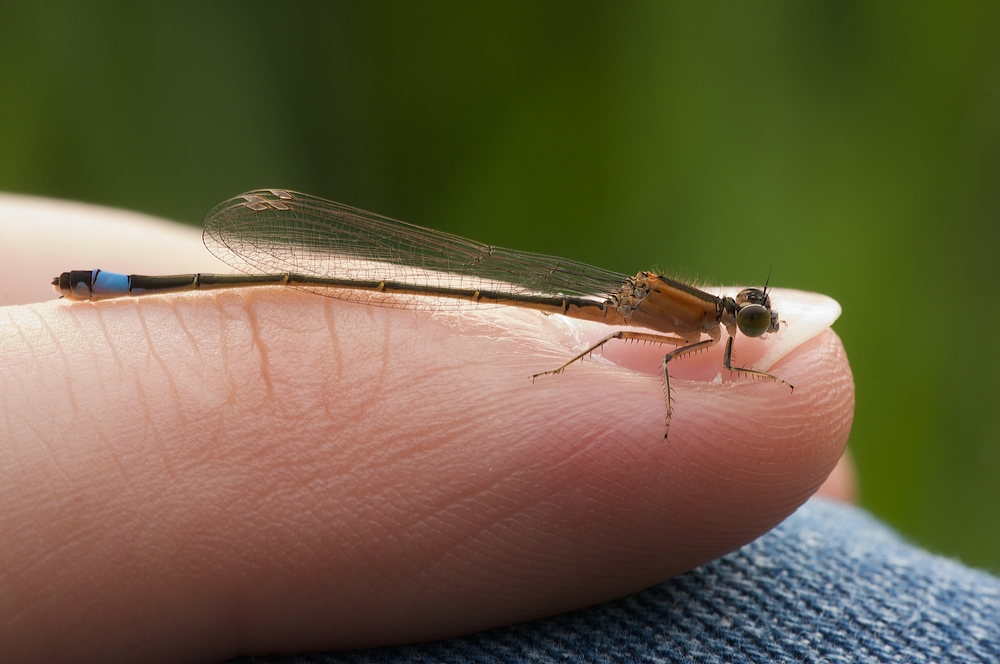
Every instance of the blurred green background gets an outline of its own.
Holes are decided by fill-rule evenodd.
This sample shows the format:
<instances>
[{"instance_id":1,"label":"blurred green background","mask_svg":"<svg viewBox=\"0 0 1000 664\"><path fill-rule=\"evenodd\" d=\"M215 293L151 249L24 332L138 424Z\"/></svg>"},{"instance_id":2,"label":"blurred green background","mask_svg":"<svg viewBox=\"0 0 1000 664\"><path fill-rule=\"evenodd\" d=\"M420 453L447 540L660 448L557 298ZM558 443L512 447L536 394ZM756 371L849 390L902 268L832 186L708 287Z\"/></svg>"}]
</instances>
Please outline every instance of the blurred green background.
<instances>
[{"instance_id":1,"label":"blurred green background","mask_svg":"<svg viewBox=\"0 0 1000 664\"><path fill-rule=\"evenodd\" d=\"M836 328L847 348L857 382L857 409L851 444L860 470L863 504L927 547L1000 572L1000 408L997 288L1000 258L1000 3L982 3L622 3L548 2L216 3L4 4L0 62L0 190L70 198L129 208L197 224L215 203L254 187L289 187L503 246L557 254L629 273L661 264L718 283L760 283L771 269L771 284L829 293L845 308Z\"/></svg>"}]
</instances>

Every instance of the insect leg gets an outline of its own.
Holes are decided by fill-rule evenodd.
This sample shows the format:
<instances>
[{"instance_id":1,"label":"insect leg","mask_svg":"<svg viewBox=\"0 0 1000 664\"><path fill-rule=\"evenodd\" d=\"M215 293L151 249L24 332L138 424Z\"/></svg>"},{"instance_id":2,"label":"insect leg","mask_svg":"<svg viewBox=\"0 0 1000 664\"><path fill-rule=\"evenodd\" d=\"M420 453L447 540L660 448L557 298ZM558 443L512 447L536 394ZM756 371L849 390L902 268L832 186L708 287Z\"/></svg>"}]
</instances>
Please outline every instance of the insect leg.
<instances>
[{"instance_id":1,"label":"insect leg","mask_svg":"<svg viewBox=\"0 0 1000 664\"><path fill-rule=\"evenodd\" d=\"M731 336L727 342L724 358L724 367L730 371L749 375L771 379L787 386L793 390L794 386L788 382L770 373L758 370L748 368L736 367L732 366L732 353L734 340Z\"/></svg>"}]
</instances>

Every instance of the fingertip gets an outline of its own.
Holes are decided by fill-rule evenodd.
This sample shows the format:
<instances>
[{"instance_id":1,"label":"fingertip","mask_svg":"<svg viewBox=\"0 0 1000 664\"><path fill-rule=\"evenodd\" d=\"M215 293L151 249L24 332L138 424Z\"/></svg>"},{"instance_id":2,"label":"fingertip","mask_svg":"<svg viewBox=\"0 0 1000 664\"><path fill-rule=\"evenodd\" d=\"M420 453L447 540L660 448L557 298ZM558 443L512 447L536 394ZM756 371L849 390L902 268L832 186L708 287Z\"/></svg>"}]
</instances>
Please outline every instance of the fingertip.
<instances>
[{"instance_id":1,"label":"fingertip","mask_svg":"<svg viewBox=\"0 0 1000 664\"><path fill-rule=\"evenodd\" d=\"M124 608L141 601L158 620L172 609L184 614L206 640L212 618L228 608L215 589L221 583L245 598L242 618L256 636L240 649L261 650L288 643L278 626L295 621L302 641L323 648L347 648L445 637L551 614L618 597L697 566L762 534L811 495L840 454L849 425L853 388L842 346L833 332L822 333L789 353L770 370L802 387L794 392L772 381L708 382L679 378L667 430L661 377L589 360L529 385L524 378L566 360L566 346L543 331L550 321L531 312L416 313L342 302L264 287L244 291L37 308L48 324L28 318L26 324L72 336L77 353L50 352L37 393L48 395L49 385L66 385L93 418L91 428L72 427L64 417L38 418L58 426L47 449L72 476L55 487L79 486L85 474L94 488L93 504L127 504L146 528L127 582L113 587L89 581L111 573L83 540L55 561L84 581L75 600L97 619L153 633L166 645L176 637L170 629L142 622ZM109 532L106 513L87 503L73 516L93 532ZM92 480L117 474L143 477L124 493L112 482ZM146 546L178 547L164 565ZM145 395L170 395L138 409L131 407ZM99 466L78 463L83 449ZM67 370L75 375L72 384L57 380Z\"/></svg>"}]
</instances>

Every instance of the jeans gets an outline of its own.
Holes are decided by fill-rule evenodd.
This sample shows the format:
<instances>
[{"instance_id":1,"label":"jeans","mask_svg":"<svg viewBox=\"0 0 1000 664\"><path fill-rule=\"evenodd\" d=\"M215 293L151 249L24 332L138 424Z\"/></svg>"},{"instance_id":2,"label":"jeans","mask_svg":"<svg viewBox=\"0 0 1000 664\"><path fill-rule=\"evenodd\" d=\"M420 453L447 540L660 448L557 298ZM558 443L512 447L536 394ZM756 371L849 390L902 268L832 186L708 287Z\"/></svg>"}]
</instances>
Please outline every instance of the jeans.
<instances>
[{"instance_id":1,"label":"jeans","mask_svg":"<svg viewBox=\"0 0 1000 664\"><path fill-rule=\"evenodd\" d=\"M336 653L230 660L234 664L457 662L493 663L605 662L702 662L707 664L777 662L1000 662L1000 579L914 547L860 509L814 498L771 532L739 550L685 574L623 599L554 617L439 642Z\"/></svg>"}]
</instances>

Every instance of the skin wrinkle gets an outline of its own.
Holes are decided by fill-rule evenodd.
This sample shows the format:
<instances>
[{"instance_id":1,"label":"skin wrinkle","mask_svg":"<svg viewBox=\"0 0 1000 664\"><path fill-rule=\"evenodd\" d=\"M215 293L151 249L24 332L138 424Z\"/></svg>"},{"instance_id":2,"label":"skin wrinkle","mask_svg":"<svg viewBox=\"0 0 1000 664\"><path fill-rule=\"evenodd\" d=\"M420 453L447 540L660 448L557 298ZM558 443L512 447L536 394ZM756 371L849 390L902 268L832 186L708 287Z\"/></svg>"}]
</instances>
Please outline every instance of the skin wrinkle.
<instances>
[{"instance_id":1,"label":"skin wrinkle","mask_svg":"<svg viewBox=\"0 0 1000 664\"><path fill-rule=\"evenodd\" d=\"M213 440L221 440L227 430L225 408L220 407L209 420L214 422L214 426L211 432L210 438ZM209 446L209 451L215 447L213 446ZM209 459L213 457L205 457Z\"/></svg>"},{"instance_id":2,"label":"skin wrinkle","mask_svg":"<svg viewBox=\"0 0 1000 664\"><path fill-rule=\"evenodd\" d=\"M57 462L58 456L52 448L53 444L45 433L28 418L22 418L21 423L30 431L34 438L46 452L49 462L63 475L63 479L71 486L70 474ZM26 348L27 348L33 364L37 367L43 366L41 360L34 351L33 346L28 339L20 325L14 324ZM39 330L47 333L52 340L52 331L42 318L36 308L29 305L24 308L33 314L40 324ZM69 375L67 359L59 344L53 343L66 371L66 383L68 387L73 387ZM79 410L76 406L75 398L71 389L66 396L72 407L72 416L74 420L79 420Z\"/></svg>"},{"instance_id":3,"label":"skin wrinkle","mask_svg":"<svg viewBox=\"0 0 1000 664\"><path fill-rule=\"evenodd\" d=\"M93 345L83 323L79 318L74 309L70 308L67 312L72 323L76 330L78 338L82 339L86 345L93 362L94 373L99 387L99 393L104 397L105 407L108 403L107 398L107 391L102 372L100 370L100 358Z\"/></svg>"},{"instance_id":4,"label":"skin wrinkle","mask_svg":"<svg viewBox=\"0 0 1000 664\"><path fill-rule=\"evenodd\" d=\"M129 373L125 370L125 364L122 360L121 356L118 352L118 347L115 343L107 324L104 319L104 312L102 308L95 306L92 302L80 303L88 306L90 311L92 311L97 320L97 326L107 343L107 347L115 363L115 367L118 371L118 377L124 381ZM65 307L67 312L71 317L75 318L81 314L78 313L87 310L75 304L66 303Z\"/></svg>"},{"instance_id":5,"label":"skin wrinkle","mask_svg":"<svg viewBox=\"0 0 1000 664\"><path fill-rule=\"evenodd\" d=\"M186 347L192 351L194 359L193 366L199 381L204 384L215 369L209 366L214 356L206 357L202 350L202 345L198 338L185 320L184 304L190 305L190 297L167 298L169 301L168 305L174 313L176 320L182 331L188 343ZM190 368L193 363L185 361L185 366Z\"/></svg>"},{"instance_id":6,"label":"skin wrinkle","mask_svg":"<svg viewBox=\"0 0 1000 664\"><path fill-rule=\"evenodd\" d=\"M8 319L18 335L24 349L28 354L31 361L30 364L34 367L40 367L41 363L35 351L34 344L31 343L24 331L22 325L15 321L12 315L8 314Z\"/></svg>"},{"instance_id":7,"label":"skin wrinkle","mask_svg":"<svg viewBox=\"0 0 1000 664\"><path fill-rule=\"evenodd\" d=\"M182 301L181 298L165 298L167 305L174 314L175 319L188 340L190 347L194 352L200 366L204 364L203 358L201 354L201 350L197 340L185 322L178 303Z\"/></svg>"},{"instance_id":8,"label":"skin wrinkle","mask_svg":"<svg viewBox=\"0 0 1000 664\"><path fill-rule=\"evenodd\" d=\"M142 383L139 368L134 368L133 373L135 388L135 400L142 413L143 428L146 435L143 436L144 448L154 448L161 461L161 467L165 469L172 480L177 480L177 475L172 464L168 463L166 451L161 443L162 439L156 430L152 413Z\"/></svg>"},{"instance_id":9,"label":"skin wrinkle","mask_svg":"<svg viewBox=\"0 0 1000 664\"><path fill-rule=\"evenodd\" d=\"M355 435L353 427L357 425L352 424L351 428L343 430L337 437L337 452L340 464L346 471L357 476L363 473L376 474L388 464L386 459L393 458L389 446L382 445L369 448L361 445L340 444L341 440L348 441ZM349 404L351 411L357 414L357 420L358 424L370 419L374 414L364 409L360 403L370 404L373 398L361 395L356 390L352 390L348 398L337 396L341 403ZM423 432L419 430L415 432L411 430L407 434L410 440L418 440L422 438ZM383 380L385 371L384 367L377 370L380 384ZM401 455L397 458L404 460L409 459L411 455ZM336 388L341 391L339 383ZM375 389L381 390L381 385Z\"/></svg>"},{"instance_id":10,"label":"skin wrinkle","mask_svg":"<svg viewBox=\"0 0 1000 664\"><path fill-rule=\"evenodd\" d=\"M239 385L231 366L229 357L228 342L229 336L227 332L226 318L225 313L221 305L220 297L216 296L214 300L215 306L219 314L217 318L219 330L219 338L221 342L219 346L222 365L221 369L227 380L229 388L227 395L226 403L229 407L230 412L234 412L238 403L238 395ZM225 415L223 409L219 409L220 419L224 420ZM225 421L221 422L223 430Z\"/></svg>"},{"instance_id":11,"label":"skin wrinkle","mask_svg":"<svg viewBox=\"0 0 1000 664\"><path fill-rule=\"evenodd\" d=\"M370 385L367 395L360 396L359 400L354 405L357 419L365 419L371 417L377 417L378 410L386 385L388 367L390 366L391 348L391 333L389 327L380 321L378 326L381 327L381 347L380 351L381 369L377 372L374 383ZM371 329L376 328L376 322L373 317L373 312L369 309L365 309Z\"/></svg>"},{"instance_id":12,"label":"skin wrinkle","mask_svg":"<svg viewBox=\"0 0 1000 664\"><path fill-rule=\"evenodd\" d=\"M80 410L77 403L73 385L73 381L70 369L70 365L65 351L51 327L34 305L26 305L26 309L34 314L44 330L60 358L65 373L66 393L66 398L69 403L75 419L79 418Z\"/></svg>"},{"instance_id":13,"label":"skin wrinkle","mask_svg":"<svg viewBox=\"0 0 1000 664\"><path fill-rule=\"evenodd\" d=\"M142 414L142 418L143 428L149 432L152 428L152 416L147 398L143 391L140 371L139 367L133 367L131 373L135 391L134 396L134 401L139 408Z\"/></svg>"},{"instance_id":14,"label":"skin wrinkle","mask_svg":"<svg viewBox=\"0 0 1000 664\"><path fill-rule=\"evenodd\" d=\"M337 329L336 318L334 311L334 301L330 300L324 304L324 320L326 321L332 348L334 355L337 369L336 373L337 383L343 382L344 364L343 353L341 348L339 336Z\"/></svg>"},{"instance_id":15,"label":"skin wrinkle","mask_svg":"<svg viewBox=\"0 0 1000 664\"><path fill-rule=\"evenodd\" d=\"M183 408L181 406L181 397L172 373L168 366L160 356L155 347L155 343L153 337L150 333L149 329L143 309L146 303L136 300L135 312L144 336L146 340L149 354L153 359L155 363L161 370L167 383L171 401L175 407L176 414L181 420L182 425L185 417ZM155 306L152 302L147 306Z\"/></svg>"},{"instance_id":16,"label":"skin wrinkle","mask_svg":"<svg viewBox=\"0 0 1000 664\"><path fill-rule=\"evenodd\" d=\"M275 407L275 392L271 376L271 370L269 360L269 351L261 336L259 319L254 310L254 305L256 301L256 295L252 289L244 289L250 292L241 294L243 302L243 308L249 328L252 348L257 349L258 359L259 377L265 387L265 401Z\"/></svg>"}]
</instances>

